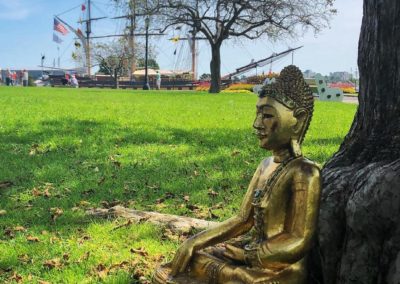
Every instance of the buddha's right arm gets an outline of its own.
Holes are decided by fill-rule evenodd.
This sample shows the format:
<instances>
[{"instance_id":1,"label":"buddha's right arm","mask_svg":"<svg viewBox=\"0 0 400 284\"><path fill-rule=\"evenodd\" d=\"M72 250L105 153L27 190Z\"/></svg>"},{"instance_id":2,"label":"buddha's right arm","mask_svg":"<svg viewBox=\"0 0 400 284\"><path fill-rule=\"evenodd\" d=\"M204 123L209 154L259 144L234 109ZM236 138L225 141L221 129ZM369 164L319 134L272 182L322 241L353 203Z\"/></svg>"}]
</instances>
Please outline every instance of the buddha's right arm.
<instances>
[{"instance_id":1,"label":"buddha's right arm","mask_svg":"<svg viewBox=\"0 0 400 284\"><path fill-rule=\"evenodd\" d=\"M249 231L252 227L254 222L253 217L253 209L252 202L255 188L259 179L261 170L261 166L259 166L254 174L247 191L238 214L219 224L194 236L191 241L195 242L194 243L195 250L199 250L209 246L211 246L239 236Z\"/></svg>"}]
</instances>

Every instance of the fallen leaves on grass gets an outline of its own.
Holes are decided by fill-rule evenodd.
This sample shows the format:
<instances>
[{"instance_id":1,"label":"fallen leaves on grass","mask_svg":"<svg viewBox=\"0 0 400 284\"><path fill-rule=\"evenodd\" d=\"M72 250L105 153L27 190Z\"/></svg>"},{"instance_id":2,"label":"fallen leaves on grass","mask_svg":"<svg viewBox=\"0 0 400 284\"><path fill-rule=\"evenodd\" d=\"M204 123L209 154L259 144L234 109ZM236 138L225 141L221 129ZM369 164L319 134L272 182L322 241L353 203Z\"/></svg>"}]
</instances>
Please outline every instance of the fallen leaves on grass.
<instances>
[{"instance_id":1,"label":"fallen leaves on grass","mask_svg":"<svg viewBox=\"0 0 400 284\"><path fill-rule=\"evenodd\" d=\"M170 199L175 198L175 194L171 192L166 192L165 195L165 199Z\"/></svg>"},{"instance_id":2,"label":"fallen leaves on grass","mask_svg":"<svg viewBox=\"0 0 400 284\"><path fill-rule=\"evenodd\" d=\"M188 203L190 200L190 196L189 195L185 195L183 198L184 202Z\"/></svg>"},{"instance_id":3,"label":"fallen leaves on grass","mask_svg":"<svg viewBox=\"0 0 400 284\"><path fill-rule=\"evenodd\" d=\"M43 196L44 197L48 198L52 196L52 194L50 191L50 190L54 190L54 185L51 183L45 183L43 187L43 185L39 187L34 187L31 192L31 194L35 197Z\"/></svg>"},{"instance_id":4,"label":"fallen leaves on grass","mask_svg":"<svg viewBox=\"0 0 400 284\"><path fill-rule=\"evenodd\" d=\"M11 181L3 181L1 182L0 183L0 189L5 189L13 186L15 184Z\"/></svg>"},{"instance_id":5,"label":"fallen leaves on grass","mask_svg":"<svg viewBox=\"0 0 400 284\"><path fill-rule=\"evenodd\" d=\"M49 241L50 241L51 244L55 244L55 243L60 241L60 238L56 237L57 236L52 236Z\"/></svg>"},{"instance_id":6,"label":"fallen leaves on grass","mask_svg":"<svg viewBox=\"0 0 400 284\"><path fill-rule=\"evenodd\" d=\"M18 256L18 260L23 264L33 263L31 262L33 262L31 257L28 256L30 255L24 254Z\"/></svg>"},{"instance_id":7,"label":"fallen leaves on grass","mask_svg":"<svg viewBox=\"0 0 400 284\"><path fill-rule=\"evenodd\" d=\"M80 257L79 258L76 262L75 260L75 263L80 263L84 261L87 261L89 258L91 253L89 252L91 251L88 251L86 252Z\"/></svg>"},{"instance_id":8,"label":"fallen leaves on grass","mask_svg":"<svg viewBox=\"0 0 400 284\"><path fill-rule=\"evenodd\" d=\"M236 156L240 154L240 151L236 150L234 150L231 154L232 157Z\"/></svg>"},{"instance_id":9,"label":"fallen leaves on grass","mask_svg":"<svg viewBox=\"0 0 400 284\"><path fill-rule=\"evenodd\" d=\"M213 213L211 209L209 209L208 213L209 211L209 218L212 219L217 219L220 217L218 216L217 215Z\"/></svg>"},{"instance_id":10,"label":"fallen leaves on grass","mask_svg":"<svg viewBox=\"0 0 400 284\"><path fill-rule=\"evenodd\" d=\"M95 193L95 189L91 188L92 189L88 189L82 192L82 195L91 195Z\"/></svg>"},{"instance_id":11,"label":"fallen leaves on grass","mask_svg":"<svg viewBox=\"0 0 400 284\"><path fill-rule=\"evenodd\" d=\"M15 272L13 274L9 279L11 282L14 281L18 283L21 283L23 280L22 276L18 274Z\"/></svg>"},{"instance_id":12,"label":"fallen leaves on grass","mask_svg":"<svg viewBox=\"0 0 400 284\"><path fill-rule=\"evenodd\" d=\"M220 194L216 192L212 189L209 189L208 194L210 197L214 198Z\"/></svg>"},{"instance_id":13,"label":"fallen leaves on grass","mask_svg":"<svg viewBox=\"0 0 400 284\"><path fill-rule=\"evenodd\" d=\"M171 230L167 228L163 231L163 233L161 239L164 240L178 241L180 240L180 236L177 234L176 234Z\"/></svg>"},{"instance_id":14,"label":"fallen leaves on grass","mask_svg":"<svg viewBox=\"0 0 400 284\"><path fill-rule=\"evenodd\" d=\"M32 190L32 192L31 192L33 196L37 197L42 195L42 192L37 188L35 186Z\"/></svg>"},{"instance_id":15,"label":"fallen leaves on grass","mask_svg":"<svg viewBox=\"0 0 400 284\"><path fill-rule=\"evenodd\" d=\"M27 241L30 242L40 242L40 239L39 238L34 236L28 235L26 238Z\"/></svg>"},{"instance_id":16,"label":"fallen leaves on grass","mask_svg":"<svg viewBox=\"0 0 400 284\"><path fill-rule=\"evenodd\" d=\"M4 229L4 235L10 238L14 238L15 237L15 233L13 229L8 227Z\"/></svg>"},{"instance_id":17,"label":"fallen leaves on grass","mask_svg":"<svg viewBox=\"0 0 400 284\"><path fill-rule=\"evenodd\" d=\"M121 162L120 162L114 158L116 157L112 155L110 156L109 157L109 158L113 165L117 167L118 168L122 167L121 166Z\"/></svg>"},{"instance_id":18,"label":"fallen leaves on grass","mask_svg":"<svg viewBox=\"0 0 400 284\"><path fill-rule=\"evenodd\" d=\"M133 224L132 220L130 218L128 221L122 224L115 227L110 231L112 231L125 227L127 227Z\"/></svg>"},{"instance_id":19,"label":"fallen leaves on grass","mask_svg":"<svg viewBox=\"0 0 400 284\"><path fill-rule=\"evenodd\" d=\"M50 208L51 217L52 221L54 221L64 213L62 209L57 207L53 208Z\"/></svg>"},{"instance_id":20,"label":"fallen leaves on grass","mask_svg":"<svg viewBox=\"0 0 400 284\"><path fill-rule=\"evenodd\" d=\"M77 205L76 203L77 207L81 207L86 208L90 206L91 204L91 203L85 200L81 200Z\"/></svg>"},{"instance_id":21,"label":"fallen leaves on grass","mask_svg":"<svg viewBox=\"0 0 400 284\"><path fill-rule=\"evenodd\" d=\"M27 230L25 227L21 226L16 226L15 228L14 226L14 231L17 232L23 232Z\"/></svg>"},{"instance_id":22,"label":"fallen leaves on grass","mask_svg":"<svg viewBox=\"0 0 400 284\"><path fill-rule=\"evenodd\" d=\"M106 179L105 175L104 177L103 175L99 180L97 184L100 185L104 183Z\"/></svg>"},{"instance_id":23,"label":"fallen leaves on grass","mask_svg":"<svg viewBox=\"0 0 400 284\"><path fill-rule=\"evenodd\" d=\"M33 144L30 149L29 154L30 155L32 156L37 154L40 153L39 150L39 144Z\"/></svg>"},{"instance_id":24,"label":"fallen leaves on grass","mask_svg":"<svg viewBox=\"0 0 400 284\"><path fill-rule=\"evenodd\" d=\"M131 260L133 261L123 261L119 263L108 265L102 263L98 264L95 268L92 269L92 273L91 274L96 276L102 280L104 280L107 276L120 270L122 270L130 273L133 269L136 269L139 264L139 261L135 260Z\"/></svg>"},{"instance_id":25,"label":"fallen leaves on grass","mask_svg":"<svg viewBox=\"0 0 400 284\"><path fill-rule=\"evenodd\" d=\"M86 235L82 237L78 242L79 244L83 244L86 240L87 241L91 239L90 236Z\"/></svg>"},{"instance_id":26,"label":"fallen leaves on grass","mask_svg":"<svg viewBox=\"0 0 400 284\"><path fill-rule=\"evenodd\" d=\"M143 248L141 247L137 249L132 248L131 247L130 252L134 254L138 254L144 257L147 257L148 256L148 252Z\"/></svg>"},{"instance_id":27,"label":"fallen leaves on grass","mask_svg":"<svg viewBox=\"0 0 400 284\"><path fill-rule=\"evenodd\" d=\"M51 195L50 191L49 193L49 188L46 188L43 193L43 196L49 198Z\"/></svg>"},{"instance_id":28,"label":"fallen leaves on grass","mask_svg":"<svg viewBox=\"0 0 400 284\"><path fill-rule=\"evenodd\" d=\"M108 209L118 205L121 205L123 202L119 200L115 199L116 200L108 201L104 200L99 203L103 206L101 207Z\"/></svg>"},{"instance_id":29,"label":"fallen leaves on grass","mask_svg":"<svg viewBox=\"0 0 400 284\"><path fill-rule=\"evenodd\" d=\"M164 202L166 200L164 198L160 198L155 201L157 203L155 204L160 204Z\"/></svg>"},{"instance_id":30,"label":"fallen leaves on grass","mask_svg":"<svg viewBox=\"0 0 400 284\"><path fill-rule=\"evenodd\" d=\"M100 264L96 267L95 272L96 270L96 275L101 279L102 279L106 278L109 272L109 268L107 268L104 264Z\"/></svg>"},{"instance_id":31,"label":"fallen leaves on grass","mask_svg":"<svg viewBox=\"0 0 400 284\"><path fill-rule=\"evenodd\" d=\"M62 267L62 264L60 259L58 258L53 258L55 259L46 260L43 264L43 266L49 269L59 268Z\"/></svg>"}]
</instances>

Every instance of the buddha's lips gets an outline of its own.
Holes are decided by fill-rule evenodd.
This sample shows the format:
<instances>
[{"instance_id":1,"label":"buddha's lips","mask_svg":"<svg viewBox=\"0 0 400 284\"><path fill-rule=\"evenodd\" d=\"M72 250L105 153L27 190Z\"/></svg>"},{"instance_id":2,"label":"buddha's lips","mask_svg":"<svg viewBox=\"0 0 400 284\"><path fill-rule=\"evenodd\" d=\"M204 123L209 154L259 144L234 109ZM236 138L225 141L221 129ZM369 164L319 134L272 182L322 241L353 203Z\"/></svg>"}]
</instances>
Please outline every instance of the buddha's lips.
<instances>
[{"instance_id":1,"label":"buddha's lips","mask_svg":"<svg viewBox=\"0 0 400 284\"><path fill-rule=\"evenodd\" d=\"M256 135L259 137L257 138L263 139L261 138L265 138L269 135L265 133L256 132Z\"/></svg>"}]
</instances>

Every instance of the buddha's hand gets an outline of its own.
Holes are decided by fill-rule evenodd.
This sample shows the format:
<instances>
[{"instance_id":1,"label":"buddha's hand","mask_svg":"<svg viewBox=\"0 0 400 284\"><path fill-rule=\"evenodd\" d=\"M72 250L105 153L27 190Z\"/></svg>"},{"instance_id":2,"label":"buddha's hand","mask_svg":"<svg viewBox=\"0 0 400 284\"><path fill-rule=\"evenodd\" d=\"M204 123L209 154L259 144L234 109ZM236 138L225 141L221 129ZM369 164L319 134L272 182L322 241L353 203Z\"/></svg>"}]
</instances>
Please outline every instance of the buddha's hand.
<instances>
[{"instance_id":1,"label":"buddha's hand","mask_svg":"<svg viewBox=\"0 0 400 284\"><path fill-rule=\"evenodd\" d=\"M224 256L225 256L236 261L243 262L245 262L245 251L242 249L229 244L226 244L225 247L225 251L223 252Z\"/></svg>"},{"instance_id":2,"label":"buddha's hand","mask_svg":"<svg viewBox=\"0 0 400 284\"><path fill-rule=\"evenodd\" d=\"M194 242L190 239L188 239L180 246L175 255L174 258L171 263L171 272L172 276L178 275L177 274L185 271L194 252Z\"/></svg>"}]
</instances>

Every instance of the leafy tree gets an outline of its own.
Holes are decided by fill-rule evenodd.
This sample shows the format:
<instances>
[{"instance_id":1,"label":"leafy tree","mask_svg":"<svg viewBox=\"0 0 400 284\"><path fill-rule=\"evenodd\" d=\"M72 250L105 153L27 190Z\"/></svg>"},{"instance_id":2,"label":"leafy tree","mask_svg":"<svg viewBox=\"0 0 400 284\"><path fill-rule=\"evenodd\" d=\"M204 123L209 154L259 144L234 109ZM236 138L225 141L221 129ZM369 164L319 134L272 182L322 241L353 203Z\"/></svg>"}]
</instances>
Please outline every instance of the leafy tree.
<instances>
[{"instance_id":1,"label":"leafy tree","mask_svg":"<svg viewBox=\"0 0 400 284\"><path fill-rule=\"evenodd\" d=\"M210 81L211 79L211 74L207 73L204 73L198 78L202 81Z\"/></svg>"},{"instance_id":2,"label":"leafy tree","mask_svg":"<svg viewBox=\"0 0 400 284\"><path fill-rule=\"evenodd\" d=\"M107 65L107 61L103 60L102 60L99 65L99 69L98 72L102 74L108 75L112 75L110 71L110 70Z\"/></svg>"},{"instance_id":3,"label":"leafy tree","mask_svg":"<svg viewBox=\"0 0 400 284\"><path fill-rule=\"evenodd\" d=\"M104 43L99 43L93 46L93 57L96 62L100 65L101 70L103 70L105 74L109 74L114 80L116 88L119 88L119 77L127 73L128 65L129 60L133 57L128 47L127 49L126 41L119 39L121 40Z\"/></svg>"},{"instance_id":4,"label":"leafy tree","mask_svg":"<svg viewBox=\"0 0 400 284\"><path fill-rule=\"evenodd\" d=\"M148 68L156 69L156 70L160 69L158 62L153 58L149 58L148 61ZM137 59L137 66L140 68L144 68L145 66L145 60L144 58L141 58Z\"/></svg>"},{"instance_id":5,"label":"leafy tree","mask_svg":"<svg viewBox=\"0 0 400 284\"><path fill-rule=\"evenodd\" d=\"M202 34L210 43L212 58L210 63L211 79L210 93L216 93L220 91L221 76L220 72L221 66L220 48L224 41L231 38L239 38L256 39L262 37L267 37L271 40L280 39L287 36L297 36L309 28L316 32L327 26L331 15L335 12L332 8L333 0L208 0L149 0L148 4L152 12L157 14L157 20L165 23L165 30L171 27L186 25L190 27L193 35Z\"/></svg>"}]
</instances>

